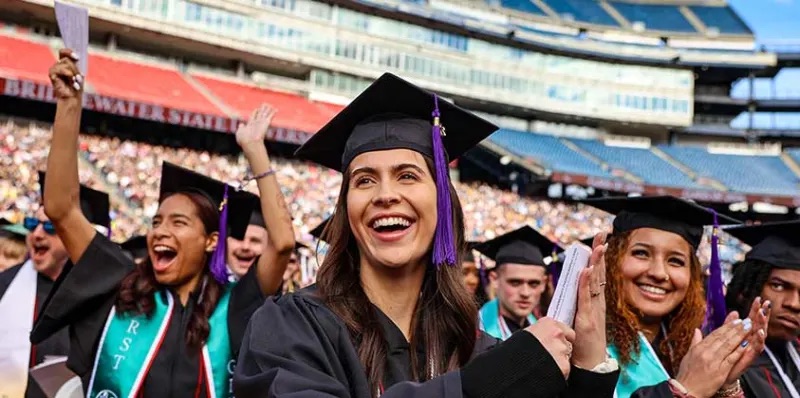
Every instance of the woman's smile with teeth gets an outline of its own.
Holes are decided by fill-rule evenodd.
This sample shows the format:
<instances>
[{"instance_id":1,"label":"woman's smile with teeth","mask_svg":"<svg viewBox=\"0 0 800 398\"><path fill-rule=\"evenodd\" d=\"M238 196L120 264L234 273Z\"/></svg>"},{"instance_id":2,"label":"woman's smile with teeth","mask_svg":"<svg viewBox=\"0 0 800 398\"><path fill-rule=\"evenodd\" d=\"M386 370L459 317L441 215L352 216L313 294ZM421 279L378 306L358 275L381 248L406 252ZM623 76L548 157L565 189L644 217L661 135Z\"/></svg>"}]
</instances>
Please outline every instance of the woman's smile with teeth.
<instances>
[{"instance_id":1,"label":"woman's smile with teeth","mask_svg":"<svg viewBox=\"0 0 800 398\"><path fill-rule=\"evenodd\" d=\"M372 225L372 228L388 227L393 226L397 226L406 227L410 226L410 222L402 217L388 217L384 218L381 218L374 221Z\"/></svg>"},{"instance_id":2,"label":"woman's smile with teeth","mask_svg":"<svg viewBox=\"0 0 800 398\"><path fill-rule=\"evenodd\" d=\"M667 292L665 289L657 287L650 285L639 285L640 289L649 293L655 294L662 295L666 294Z\"/></svg>"}]
</instances>

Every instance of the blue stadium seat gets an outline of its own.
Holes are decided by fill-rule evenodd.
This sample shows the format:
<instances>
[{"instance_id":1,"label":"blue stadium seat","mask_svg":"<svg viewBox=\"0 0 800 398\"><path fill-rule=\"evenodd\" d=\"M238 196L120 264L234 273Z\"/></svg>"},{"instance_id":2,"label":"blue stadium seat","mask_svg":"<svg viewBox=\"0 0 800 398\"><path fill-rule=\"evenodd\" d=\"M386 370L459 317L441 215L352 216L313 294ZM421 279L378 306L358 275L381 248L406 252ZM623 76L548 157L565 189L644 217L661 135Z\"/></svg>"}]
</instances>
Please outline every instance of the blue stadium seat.
<instances>
[{"instance_id":1,"label":"blue stadium seat","mask_svg":"<svg viewBox=\"0 0 800 398\"><path fill-rule=\"evenodd\" d=\"M664 186L698 188L699 186L689 177L665 160L659 157L648 149L614 147L605 145L599 141L591 140L572 139L571 141L579 147L606 162L612 167L626 170L641 178L647 183Z\"/></svg>"},{"instance_id":2,"label":"blue stadium seat","mask_svg":"<svg viewBox=\"0 0 800 398\"><path fill-rule=\"evenodd\" d=\"M600 6L597 0L543 0L546 4L561 16L568 14L572 15L576 21L602 25L619 26L619 23Z\"/></svg>"},{"instance_id":3,"label":"blue stadium seat","mask_svg":"<svg viewBox=\"0 0 800 398\"><path fill-rule=\"evenodd\" d=\"M800 165L800 148L794 148L792 149L787 149L786 151L793 160L799 165Z\"/></svg>"},{"instance_id":4,"label":"blue stadium seat","mask_svg":"<svg viewBox=\"0 0 800 398\"><path fill-rule=\"evenodd\" d=\"M727 6L718 7L714 6L689 6L689 9L708 27L715 27L719 29L720 33L727 34L739 34L752 35L753 33L741 18L736 14L734 10Z\"/></svg>"},{"instance_id":5,"label":"blue stadium seat","mask_svg":"<svg viewBox=\"0 0 800 398\"><path fill-rule=\"evenodd\" d=\"M502 129L490 136L490 141L519 156L532 158L543 166L556 171L608 178L613 178L609 173L605 171L596 163L566 146L556 137L519 131Z\"/></svg>"},{"instance_id":6,"label":"blue stadium seat","mask_svg":"<svg viewBox=\"0 0 800 398\"><path fill-rule=\"evenodd\" d=\"M539 15L546 15L541 9L530 0L500 0L501 6L507 8L523 12L528 13Z\"/></svg>"},{"instance_id":7,"label":"blue stadium seat","mask_svg":"<svg viewBox=\"0 0 800 398\"><path fill-rule=\"evenodd\" d=\"M659 146L659 148L672 157L695 171L700 175L715 179L734 191L753 193L789 195L800 195L800 179L785 165L779 156L759 156L716 154L709 153L703 148L672 146Z\"/></svg>"},{"instance_id":8,"label":"blue stadium seat","mask_svg":"<svg viewBox=\"0 0 800 398\"><path fill-rule=\"evenodd\" d=\"M681 13L678 6L673 5L651 4L638 4L619 2L608 2L631 23L639 21L644 23L647 30L669 31L682 32L696 32L696 30L685 17Z\"/></svg>"}]
</instances>

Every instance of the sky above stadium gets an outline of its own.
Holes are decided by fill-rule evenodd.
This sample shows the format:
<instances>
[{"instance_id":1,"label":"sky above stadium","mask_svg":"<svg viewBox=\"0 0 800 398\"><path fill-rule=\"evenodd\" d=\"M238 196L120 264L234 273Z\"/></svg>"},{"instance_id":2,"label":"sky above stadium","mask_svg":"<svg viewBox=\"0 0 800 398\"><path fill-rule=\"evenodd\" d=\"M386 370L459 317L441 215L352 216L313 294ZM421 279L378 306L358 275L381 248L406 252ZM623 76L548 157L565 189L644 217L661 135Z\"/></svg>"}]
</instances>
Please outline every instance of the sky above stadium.
<instances>
[{"instance_id":1,"label":"sky above stadium","mask_svg":"<svg viewBox=\"0 0 800 398\"><path fill-rule=\"evenodd\" d=\"M765 45L770 48L800 52L800 0L729 0L729 2L755 33L758 43ZM767 80L757 81L755 85L755 93L757 97L764 98L781 97L800 98L800 68L782 70L774 82ZM794 114L757 114L754 123L755 127L764 127L789 128L800 129L800 113ZM733 95L737 97L746 97L748 93L748 87L747 82L742 82L734 86ZM749 116L743 113L732 124L736 127L747 127Z\"/></svg>"}]
</instances>

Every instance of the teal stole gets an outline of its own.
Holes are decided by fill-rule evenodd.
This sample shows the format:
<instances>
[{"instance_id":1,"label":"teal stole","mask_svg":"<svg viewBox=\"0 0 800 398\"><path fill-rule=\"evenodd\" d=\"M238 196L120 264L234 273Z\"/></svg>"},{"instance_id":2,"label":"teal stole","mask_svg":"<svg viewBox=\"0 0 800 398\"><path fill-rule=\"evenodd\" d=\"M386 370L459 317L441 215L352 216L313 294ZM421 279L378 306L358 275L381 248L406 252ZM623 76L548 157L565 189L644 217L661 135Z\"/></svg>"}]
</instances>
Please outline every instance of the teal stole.
<instances>
[{"instance_id":1,"label":"teal stole","mask_svg":"<svg viewBox=\"0 0 800 398\"><path fill-rule=\"evenodd\" d=\"M621 367L621 373L615 391L615 398L630 398L636 390L643 387L654 386L670 379L669 374L663 366L654 350L642 333L639 333L640 345L640 352L635 352L631 353L631 363L622 366L617 348L613 345L608 346L608 351L609 355L618 361Z\"/></svg>"},{"instance_id":2,"label":"teal stole","mask_svg":"<svg viewBox=\"0 0 800 398\"><path fill-rule=\"evenodd\" d=\"M479 312L480 320L480 329L491 336L504 341L510 337L511 333L505 321L500 314L499 307L499 300L496 298L483 305ZM535 324L537 320L532 314L529 314L527 319L530 324Z\"/></svg>"},{"instance_id":3,"label":"teal stole","mask_svg":"<svg viewBox=\"0 0 800 398\"><path fill-rule=\"evenodd\" d=\"M88 389L87 398L132 398L140 394L145 379L164 339L172 316L174 301L171 294L162 291L155 293L155 307L152 316L119 314L113 306L106 323L100 341ZM208 389L207 394L208 398L224 398L233 397L230 385L230 369L233 360L227 326L228 310L232 284L227 284L209 320L210 330L208 339L202 349L202 369Z\"/></svg>"}]
</instances>

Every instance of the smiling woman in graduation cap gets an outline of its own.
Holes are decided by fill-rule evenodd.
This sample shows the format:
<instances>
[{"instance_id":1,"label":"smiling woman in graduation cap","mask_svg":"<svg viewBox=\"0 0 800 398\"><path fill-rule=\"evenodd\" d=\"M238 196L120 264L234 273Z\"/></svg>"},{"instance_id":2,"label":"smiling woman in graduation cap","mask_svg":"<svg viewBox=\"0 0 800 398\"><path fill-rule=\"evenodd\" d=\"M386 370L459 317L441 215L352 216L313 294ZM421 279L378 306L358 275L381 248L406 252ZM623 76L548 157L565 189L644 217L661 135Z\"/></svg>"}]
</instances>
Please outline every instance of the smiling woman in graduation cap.
<instances>
[{"instance_id":1,"label":"smiling woman in graduation cap","mask_svg":"<svg viewBox=\"0 0 800 398\"><path fill-rule=\"evenodd\" d=\"M80 118L82 78L77 78L71 50L61 50L61 60L50 71L58 102L51 149L48 157L49 177L46 182L44 205L75 264L49 298L31 336L34 342L64 327L70 328L71 346L67 366L82 378L84 389L89 397L230 397L230 375L236 353L249 317L267 295L275 293L294 244L291 220L270 164L264 141L273 112L265 105L255 111L246 125L240 125L235 135L254 174L246 180L256 180L261 199L245 191L235 190L226 184L166 162L162 169L159 206L147 235L148 259L136 266L120 247L94 231L79 211L76 199L78 175L78 130ZM226 235L242 238L252 210L259 202L272 243L239 282L229 283L226 264Z\"/></svg>"},{"instance_id":2,"label":"smiling woman in graduation cap","mask_svg":"<svg viewBox=\"0 0 800 398\"><path fill-rule=\"evenodd\" d=\"M495 126L391 74L384 74L297 151L298 156L344 172L344 179L335 211L321 238L329 243L329 251L318 273L317 285L266 303L254 314L244 340L234 381L236 397L440 397L552 397L591 385L592 391L610 396L618 373L601 374L572 368L568 390L564 374L570 371L569 343L575 332L552 320L545 320L470 361L496 342L477 330L477 306L463 286L460 265L464 240L462 211L448 173L447 164L496 130ZM600 353L597 365L605 361L604 335L594 336L595 345L576 354L575 361Z\"/></svg>"},{"instance_id":3,"label":"smiling woman in graduation cap","mask_svg":"<svg viewBox=\"0 0 800 398\"><path fill-rule=\"evenodd\" d=\"M563 251L560 246L527 225L476 246L476 250L494 260L496 264L490 275L492 282L496 287L496 298L483 305L480 311L481 326L484 331L496 338L506 340L515 332L536 322L535 311L546 311L550 298L544 297L548 281L550 264L558 259L558 253Z\"/></svg>"},{"instance_id":4,"label":"smiling woman in graduation cap","mask_svg":"<svg viewBox=\"0 0 800 398\"><path fill-rule=\"evenodd\" d=\"M733 266L733 277L728 287L727 301L729 308L744 311L760 298L771 303L766 349L745 373L742 378L743 389L747 398L774 396L800 398L800 356L798 352L798 337L800 333L800 221L793 221L729 228L724 231L752 247L743 261Z\"/></svg>"},{"instance_id":5,"label":"smiling woman in graduation cap","mask_svg":"<svg viewBox=\"0 0 800 398\"><path fill-rule=\"evenodd\" d=\"M740 394L736 380L763 346L763 338L755 332L766 326L766 319L755 304L749 314L750 321L740 322L736 313L726 317L722 287L721 271L717 257L716 227L718 218L729 224L737 222L691 202L672 197L624 197L589 200L585 203L616 215L606 254L607 276L609 351L620 363L623 372L615 393L620 398L634 396L651 398L689 395L698 398L716 396L734 397ZM708 310L704 296L701 266L696 254L705 225L713 225L711 276L708 292ZM700 328L714 331L702 340Z\"/></svg>"}]
</instances>

